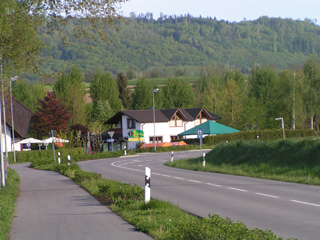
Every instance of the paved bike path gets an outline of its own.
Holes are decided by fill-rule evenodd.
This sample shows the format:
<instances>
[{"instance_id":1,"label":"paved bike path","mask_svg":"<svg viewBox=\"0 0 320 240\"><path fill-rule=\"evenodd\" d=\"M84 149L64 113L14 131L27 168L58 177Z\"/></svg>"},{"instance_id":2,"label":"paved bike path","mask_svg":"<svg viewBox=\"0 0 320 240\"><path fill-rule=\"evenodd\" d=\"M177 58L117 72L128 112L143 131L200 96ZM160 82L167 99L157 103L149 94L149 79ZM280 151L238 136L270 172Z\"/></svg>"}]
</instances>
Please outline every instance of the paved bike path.
<instances>
[{"instance_id":1,"label":"paved bike path","mask_svg":"<svg viewBox=\"0 0 320 240\"><path fill-rule=\"evenodd\" d=\"M142 240L153 239L141 232L137 232L134 227L115 214L108 208L102 205L91 195L68 178L58 173L50 171L42 171L29 168L29 164L17 164L9 166L17 171L21 180L19 188L20 189L16 204L16 209L9 236L11 240L65 240L63 239L74 240L116 239L127 240Z\"/></svg>"}]
</instances>

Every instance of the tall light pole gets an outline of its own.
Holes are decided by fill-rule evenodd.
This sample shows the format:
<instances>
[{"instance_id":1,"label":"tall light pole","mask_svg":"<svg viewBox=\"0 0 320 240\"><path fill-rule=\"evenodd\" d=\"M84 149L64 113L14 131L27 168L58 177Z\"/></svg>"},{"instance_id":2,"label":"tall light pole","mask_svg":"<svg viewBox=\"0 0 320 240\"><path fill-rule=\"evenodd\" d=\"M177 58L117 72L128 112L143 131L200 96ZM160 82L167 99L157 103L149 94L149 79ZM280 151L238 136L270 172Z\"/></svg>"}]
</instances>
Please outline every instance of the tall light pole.
<instances>
[{"instance_id":1,"label":"tall light pole","mask_svg":"<svg viewBox=\"0 0 320 240\"><path fill-rule=\"evenodd\" d=\"M11 108L12 124L12 149L11 149L14 153L14 162L16 162L16 155L14 143L15 143L14 125L14 118L13 107L12 90L12 82L16 81L19 78L16 76L10 79L10 92L11 104Z\"/></svg>"},{"instance_id":2,"label":"tall light pole","mask_svg":"<svg viewBox=\"0 0 320 240\"><path fill-rule=\"evenodd\" d=\"M2 186L6 186L5 171L5 164L3 156L2 141L2 122L1 105L1 97L0 98L0 150L1 168L1 184ZM2 81L3 76L2 59L2 57L0 57L0 63L1 79ZM0 95L1 96L1 94Z\"/></svg>"},{"instance_id":3,"label":"tall light pole","mask_svg":"<svg viewBox=\"0 0 320 240\"><path fill-rule=\"evenodd\" d=\"M154 89L153 92L153 114L154 128L154 140L153 138L154 142L154 149L156 152L156 141L155 126L155 109L154 98L154 94L158 92L159 91L158 87L157 89Z\"/></svg>"}]
</instances>

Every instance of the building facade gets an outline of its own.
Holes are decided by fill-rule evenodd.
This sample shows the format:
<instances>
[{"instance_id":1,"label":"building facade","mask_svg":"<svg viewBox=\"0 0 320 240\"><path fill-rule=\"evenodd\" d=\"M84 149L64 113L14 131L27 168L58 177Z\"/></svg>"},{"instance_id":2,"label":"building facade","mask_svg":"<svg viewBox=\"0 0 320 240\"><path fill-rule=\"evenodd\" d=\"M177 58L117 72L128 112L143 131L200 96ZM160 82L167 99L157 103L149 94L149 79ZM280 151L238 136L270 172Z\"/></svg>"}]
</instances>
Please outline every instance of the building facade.
<instances>
[{"instance_id":1,"label":"building facade","mask_svg":"<svg viewBox=\"0 0 320 240\"><path fill-rule=\"evenodd\" d=\"M112 126L109 130L102 134L104 139L110 142L110 134L107 132L113 132L112 140L118 149L122 149L125 147L135 149L138 142L128 142L129 136L132 130L142 130L144 133L144 143L159 143L170 142L180 138L178 134L194 127L209 120L216 121L222 118L202 108L191 108L187 109L171 109L155 110L155 117L153 117L153 110L128 110L120 111L110 118L104 123Z\"/></svg>"}]
</instances>

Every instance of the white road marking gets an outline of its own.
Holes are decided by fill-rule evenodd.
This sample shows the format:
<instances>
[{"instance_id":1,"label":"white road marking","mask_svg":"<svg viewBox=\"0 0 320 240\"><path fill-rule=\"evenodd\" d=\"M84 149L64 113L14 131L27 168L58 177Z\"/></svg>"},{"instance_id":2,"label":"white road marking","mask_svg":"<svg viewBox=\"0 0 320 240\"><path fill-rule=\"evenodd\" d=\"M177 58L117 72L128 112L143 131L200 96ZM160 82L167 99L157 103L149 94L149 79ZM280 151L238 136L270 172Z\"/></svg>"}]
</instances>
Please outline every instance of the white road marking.
<instances>
[{"instance_id":1,"label":"white road marking","mask_svg":"<svg viewBox=\"0 0 320 240\"><path fill-rule=\"evenodd\" d=\"M185 178L175 177L173 177L173 178L181 180L185 180Z\"/></svg>"},{"instance_id":2,"label":"white road marking","mask_svg":"<svg viewBox=\"0 0 320 240\"><path fill-rule=\"evenodd\" d=\"M296 203L299 203L312 206L319 207L320 207L320 205L318 204L310 203L296 200L289 200Z\"/></svg>"},{"instance_id":3,"label":"white road marking","mask_svg":"<svg viewBox=\"0 0 320 240\"><path fill-rule=\"evenodd\" d=\"M119 161L111 163L112 166L121 168L134 171L140 172L144 172L144 170L135 169L135 168L124 167L124 165L140 162L152 162L152 160L144 161L136 160L129 162L124 162L129 160L125 160L123 161ZM184 180L195 183L203 183L200 181L178 177L167 175L162 174L154 172L153 175L158 175L160 176L172 178L180 180ZM302 204L316 207L320 207L320 204L311 203L302 201L294 200L289 200L292 202L298 203ZM279 198L281 197L277 196L261 193L259 192L255 192L256 195L273 198ZM228 189L238 191L244 192L248 192L247 190L238 188L228 187L227 186ZM216 184L210 183L204 183L204 184L217 187L222 187L224 186ZM140 167L144 165L134 165ZM163 161L157 161L160 162L165 162Z\"/></svg>"},{"instance_id":4,"label":"white road marking","mask_svg":"<svg viewBox=\"0 0 320 240\"><path fill-rule=\"evenodd\" d=\"M280 197L272 195L261 193L256 192L255 194L267 197L274 198L278 198Z\"/></svg>"},{"instance_id":5,"label":"white road marking","mask_svg":"<svg viewBox=\"0 0 320 240\"><path fill-rule=\"evenodd\" d=\"M243 192L247 192L247 190L237 188L229 187L227 188L229 189Z\"/></svg>"},{"instance_id":6,"label":"white road marking","mask_svg":"<svg viewBox=\"0 0 320 240\"><path fill-rule=\"evenodd\" d=\"M168 177L172 177L170 175L166 175L162 174L161 176Z\"/></svg>"},{"instance_id":7,"label":"white road marking","mask_svg":"<svg viewBox=\"0 0 320 240\"><path fill-rule=\"evenodd\" d=\"M209 183L205 183L208 185L217 187L221 187L223 186L215 184Z\"/></svg>"},{"instance_id":8,"label":"white road marking","mask_svg":"<svg viewBox=\"0 0 320 240\"><path fill-rule=\"evenodd\" d=\"M188 179L188 181L196 183L201 183L201 181L191 180L193 179Z\"/></svg>"}]
</instances>

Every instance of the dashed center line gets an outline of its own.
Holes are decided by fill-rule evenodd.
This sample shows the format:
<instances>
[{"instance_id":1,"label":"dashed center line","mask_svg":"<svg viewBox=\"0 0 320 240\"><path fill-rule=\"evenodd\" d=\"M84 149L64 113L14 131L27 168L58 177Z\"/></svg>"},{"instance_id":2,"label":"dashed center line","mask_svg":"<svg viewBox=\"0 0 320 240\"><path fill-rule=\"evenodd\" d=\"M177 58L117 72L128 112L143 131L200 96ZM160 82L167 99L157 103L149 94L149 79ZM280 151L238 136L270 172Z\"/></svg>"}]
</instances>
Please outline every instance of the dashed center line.
<instances>
[{"instance_id":1,"label":"dashed center line","mask_svg":"<svg viewBox=\"0 0 320 240\"><path fill-rule=\"evenodd\" d=\"M191 180L193 179L188 179L188 181L196 183L201 183L201 181Z\"/></svg>"},{"instance_id":2,"label":"dashed center line","mask_svg":"<svg viewBox=\"0 0 320 240\"><path fill-rule=\"evenodd\" d=\"M185 180L185 178L177 177L173 177L173 178L181 180Z\"/></svg>"},{"instance_id":3,"label":"dashed center line","mask_svg":"<svg viewBox=\"0 0 320 240\"><path fill-rule=\"evenodd\" d=\"M229 189L243 192L247 192L247 190L237 188L229 187L227 188Z\"/></svg>"},{"instance_id":4,"label":"dashed center line","mask_svg":"<svg viewBox=\"0 0 320 240\"><path fill-rule=\"evenodd\" d=\"M255 193L255 194L267 197L274 198L280 198L277 196L272 195L261 193L257 193L259 192Z\"/></svg>"},{"instance_id":5,"label":"dashed center line","mask_svg":"<svg viewBox=\"0 0 320 240\"><path fill-rule=\"evenodd\" d=\"M205 183L208 185L217 187L221 187L223 186L215 184L209 183Z\"/></svg>"},{"instance_id":6,"label":"dashed center line","mask_svg":"<svg viewBox=\"0 0 320 240\"><path fill-rule=\"evenodd\" d=\"M196 180L179 177L172 176L154 172L153 175L163 176L164 177L187 181L195 183L204 184L211 186L218 187L226 188L231 190L243 192L248 192L247 190L239 188L229 187L211 183L204 183L200 181ZM134 161L126 162L121 161L123 162L121 163L117 162L113 162L111 165L115 167L119 167L125 169L140 172L145 172L142 170L136 169L128 167L125 165L132 164L136 164L139 162L152 162L152 160L146 161L132 160ZM295 203L307 205L315 207L320 207L320 204L318 204L307 202L292 199L290 201ZM259 192L254 192L254 194L266 197L278 199L281 197L273 195L272 195ZM140 164L138 165L133 165L136 166L140 167L144 166ZM157 161L160 162L165 162L163 161Z\"/></svg>"},{"instance_id":7,"label":"dashed center line","mask_svg":"<svg viewBox=\"0 0 320 240\"><path fill-rule=\"evenodd\" d=\"M320 207L320 205L318 204L317 204L306 202L295 200L290 200L290 201L297 203L308 205L318 207Z\"/></svg>"}]
</instances>

